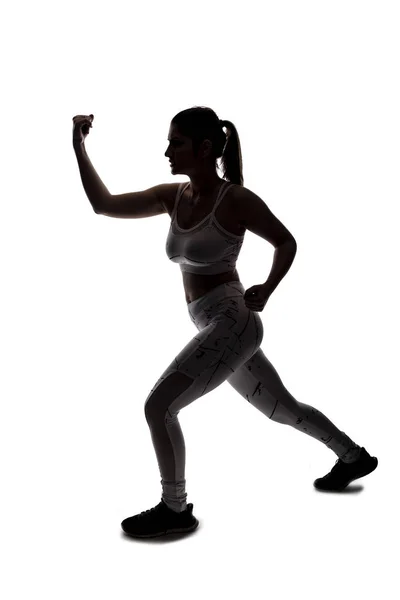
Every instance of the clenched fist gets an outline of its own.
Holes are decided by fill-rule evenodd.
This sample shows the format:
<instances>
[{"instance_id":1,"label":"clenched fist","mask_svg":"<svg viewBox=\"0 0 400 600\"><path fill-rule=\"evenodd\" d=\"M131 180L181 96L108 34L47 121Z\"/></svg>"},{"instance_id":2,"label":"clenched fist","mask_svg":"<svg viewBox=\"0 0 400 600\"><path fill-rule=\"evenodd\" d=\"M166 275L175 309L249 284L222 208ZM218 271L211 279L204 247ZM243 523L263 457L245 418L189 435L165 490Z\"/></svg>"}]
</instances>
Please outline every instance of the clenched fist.
<instances>
[{"instance_id":1,"label":"clenched fist","mask_svg":"<svg viewBox=\"0 0 400 600\"><path fill-rule=\"evenodd\" d=\"M77 115L73 117L73 145L77 144L79 145L83 143L86 137L89 133L95 115L91 114L89 115Z\"/></svg>"}]
</instances>

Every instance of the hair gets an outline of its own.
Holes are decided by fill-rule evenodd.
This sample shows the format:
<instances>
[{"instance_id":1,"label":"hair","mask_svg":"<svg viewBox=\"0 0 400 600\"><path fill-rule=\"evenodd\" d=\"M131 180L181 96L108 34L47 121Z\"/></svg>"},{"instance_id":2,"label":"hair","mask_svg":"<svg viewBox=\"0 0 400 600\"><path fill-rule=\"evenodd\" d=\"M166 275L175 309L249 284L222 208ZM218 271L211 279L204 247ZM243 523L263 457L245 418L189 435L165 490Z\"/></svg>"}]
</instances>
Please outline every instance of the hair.
<instances>
[{"instance_id":1,"label":"hair","mask_svg":"<svg viewBox=\"0 0 400 600\"><path fill-rule=\"evenodd\" d=\"M243 174L242 157L239 137L236 129L232 122L224 120L221 125L220 121L216 113L210 108L202 106L195 106L180 112L175 115L171 122L177 126L182 135L192 139L194 155L197 157L200 145L205 139L209 139L212 143L212 158L215 168L218 169L217 159L221 158L223 178L233 183L243 186ZM224 132L223 127L228 130L227 134Z\"/></svg>"}]
</instances>

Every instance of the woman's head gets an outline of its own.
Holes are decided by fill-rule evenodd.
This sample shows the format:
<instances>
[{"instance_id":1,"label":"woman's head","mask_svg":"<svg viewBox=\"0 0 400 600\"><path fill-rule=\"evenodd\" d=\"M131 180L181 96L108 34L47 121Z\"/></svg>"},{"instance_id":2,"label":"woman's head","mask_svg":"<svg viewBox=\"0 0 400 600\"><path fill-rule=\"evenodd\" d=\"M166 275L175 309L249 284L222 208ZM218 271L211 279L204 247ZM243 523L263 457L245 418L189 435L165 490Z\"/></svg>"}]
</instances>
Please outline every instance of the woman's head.
<instances>
[{"instance_id":1,"label":"woman's head","mask_svg":"<svg viewBox=\"0 0 400 600\"><path fill-rule=\"evenodd\" d=\"M165 154L175 165L175 173L186 173L189 177L204 174L204 177L217 176L217 159L221 158L223 178L232 183L243 185L242 162L240 143L235 126L229 121L223 121L223 126L214 111L209 108L196 106L178 113L171 121L168 139L170 143ZM223 127L227 130L226 134Z\"/></svg>"}]
</instances>

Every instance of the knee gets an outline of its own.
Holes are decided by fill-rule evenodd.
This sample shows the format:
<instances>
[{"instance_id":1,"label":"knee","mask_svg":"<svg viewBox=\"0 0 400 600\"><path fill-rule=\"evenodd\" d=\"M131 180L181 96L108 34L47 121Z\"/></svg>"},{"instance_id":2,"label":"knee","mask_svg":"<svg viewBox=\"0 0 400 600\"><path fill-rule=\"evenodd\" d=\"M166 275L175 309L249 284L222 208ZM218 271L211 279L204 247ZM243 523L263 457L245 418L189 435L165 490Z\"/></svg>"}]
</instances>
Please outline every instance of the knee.
<instances>
[{"instance_id":1,"label":"knee","mask_svg":"<svg viewBox=\"0 0 400 600\"><path fill-rule=\"evenodd\" d=\"M144 406L144 410L145 418L148 423L154 418L154 411L151 406L150 399L151 398L147 399Z\"/></svg>"},{"instance_id":2,"label":"knee","mask_svg":"<svg viewBox=\"0 0 400 600\"><path fill-rule=\"evenodd\" d=\"M277 401L273 411L270 417L271 420L277 423L286 425L295 426L303 420L304 416L304 412L301 407L300 403L296 401L293 397L289 398L285 397L284 401Z\"/></svg>"},{"instance_id":3,"label":"knee","mask_svg":"<svg viewBox=\"0 0 400 600\"><path fill-rule=\"evenodd\" d=\"M162 399L157 400L157 398L153 392L148 398L145 403L144 408L144 412L147 423L158 421L157 422L164 420L167 415L168 407L163 405Z\"/></svg>"},{"instance_id":4,"label":"knee","mask_svg":"<svg viewBox=\"0 0 400 600\"><path fill-rule=\"evenodd\" d=\"M144 408L145 415L147 422L154 420L163 420L174 416L169 412L169 408L176 398L186 390L193 382L192 378L180 372L176 371L167 376L148 397L145 403Z\"/></svg>"}]
</instances>

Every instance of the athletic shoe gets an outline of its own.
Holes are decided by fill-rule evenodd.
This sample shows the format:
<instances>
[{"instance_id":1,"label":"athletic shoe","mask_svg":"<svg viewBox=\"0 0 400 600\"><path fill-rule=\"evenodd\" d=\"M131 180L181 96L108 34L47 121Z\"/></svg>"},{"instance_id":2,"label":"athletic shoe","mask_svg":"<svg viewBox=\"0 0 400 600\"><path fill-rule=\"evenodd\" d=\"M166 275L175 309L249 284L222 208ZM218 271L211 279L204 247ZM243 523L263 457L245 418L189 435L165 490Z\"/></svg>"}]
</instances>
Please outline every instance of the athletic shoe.
<instances>
[{"instance_id":1,"label":"athletic shoe","mask_svg":"<svg viewBox=\"0 0 400 600\"><path fill-rule=\"evenodd\" d=\"M362 447L359 458L354 462L350 463L346 463L339 459L336 462L330 473L314 481L314 487L320 490L341 491L352 481L365 476L375 470L378 464L378 459L375 457L371 457L364 447Z\"/></svg>"},{"instance_id":2,"label":"athletic shoe","mask_svg":"<svg viewBox=\"0 0 400 600\"><path fill-rule=\"evenodd\" d=\"M144 511L137 515L127 518L121 522L121 526L124 532L132 537L147 538L157 537L167 535L171 533L188 533L193 531L198 527L199 522L192 513L193 509L193 504L189 503L185 511L178 513L168 507L161 498L161 502L155 507L149 510Z\"/></svg>"}]
</instances>

